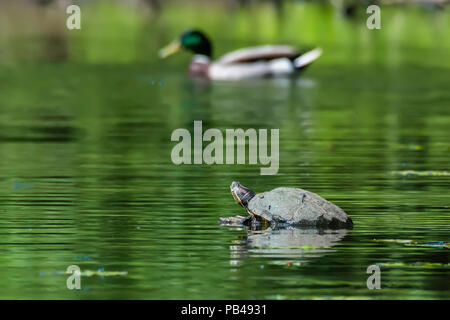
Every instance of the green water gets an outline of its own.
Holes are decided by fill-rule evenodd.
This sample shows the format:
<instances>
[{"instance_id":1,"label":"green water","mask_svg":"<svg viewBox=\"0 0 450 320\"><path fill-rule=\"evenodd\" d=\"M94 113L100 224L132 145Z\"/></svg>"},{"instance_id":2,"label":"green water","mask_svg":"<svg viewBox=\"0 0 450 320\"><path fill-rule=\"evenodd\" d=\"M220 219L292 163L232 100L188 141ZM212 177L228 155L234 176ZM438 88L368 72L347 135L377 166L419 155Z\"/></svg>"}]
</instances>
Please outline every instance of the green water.
<instances>
[{"instance_id":1,"label":"green water","mask_svg":"<svg viewBox=\"0 0 450 320\"><path fill-rule=\"evenodd\" d=\"M125 63L85 63L71 59L53 63L42 57L42 51L27 54L36 57L20 63L4 59L0 66L0 277L2 281L0 298L43 299L313 299L449 299L449 250L441 247L409 245L400 240L413 240L422 243L449 241L450 227L449 193L450 119L449 69L445 66L446 48L403 47L395 49L401 63L378 63L379 55L365 62L350 63L361 55L336 45L332 55L347 57L341 64L329 57L313 65L297 80L265 80L236 82L195 82L185 75L187 56L163 63L138 59ZM228 188L233 179L259 192L282 186L301 187L317 193L343 208L354 221L354 230L321 233L306 230L251 231L236 227L218 226L217 218L246 213L233 200ZM171 132L177 128L193 129L193 120L203 120L203 128L279 128L280 169L277 176L260 176L260 165L173 165L170 156L174 143L170 141ZM81 290L69 290L66 286L66 267L76 264L82 269ZM368 265L381 264L381 290L369 290L366 285ZM224 36L220 46L231 49L237 45ZM16 49L28 42L19 36ZM43 38L34 37L35 44L43 43ZM401 174L411 169L420 174Z\"/></svg>"}]
</instances>

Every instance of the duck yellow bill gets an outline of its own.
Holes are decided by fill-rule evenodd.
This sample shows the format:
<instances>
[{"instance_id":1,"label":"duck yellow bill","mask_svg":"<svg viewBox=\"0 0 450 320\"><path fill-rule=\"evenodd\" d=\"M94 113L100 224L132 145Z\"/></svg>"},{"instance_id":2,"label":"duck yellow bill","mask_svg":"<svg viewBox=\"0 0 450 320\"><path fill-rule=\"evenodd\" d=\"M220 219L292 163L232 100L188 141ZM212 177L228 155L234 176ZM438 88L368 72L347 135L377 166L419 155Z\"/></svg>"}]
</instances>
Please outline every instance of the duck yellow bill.
<instances>
[{"instance_id":1,"label":"duck yellow bill","mask_svg":"<svg viewBox=\"0 0 450 320\"><path fill-rule=\"evenodd\" d=\"M159 51L159 57L161 58L165 58L175 53L179 52L182 48L181 43L179 40L176 40L171 43L163 48Z\"/></svg>"}]
</instances>

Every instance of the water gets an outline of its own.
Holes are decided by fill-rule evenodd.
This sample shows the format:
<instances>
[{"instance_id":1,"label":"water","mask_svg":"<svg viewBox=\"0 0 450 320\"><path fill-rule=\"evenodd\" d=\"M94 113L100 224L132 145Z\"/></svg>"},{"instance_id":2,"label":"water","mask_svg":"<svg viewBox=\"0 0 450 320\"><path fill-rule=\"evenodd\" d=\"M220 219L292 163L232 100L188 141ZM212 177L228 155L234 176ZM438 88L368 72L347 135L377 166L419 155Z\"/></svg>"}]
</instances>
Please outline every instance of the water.
<instances>
[{"instance_id":1,"label":"water","mask_svg":"<svg viewBox=\"0 0 450 320\"><path fill-rule=\"evenodd\" d=\"M439 245L422 245L449 240L450 222L449 198L450 115L449 70L445 63L448 52L437 44L426 49L423 44L397 47L391 53L344 46L324 48L325 56L297 79L270 79L236 82L200 82L189 79L185 73L187 56L162 63L149 57L163 41L153 35L150 46L134 47L128 37L115 31L119 39L88 36L99 29L84 25L90 45L83 44L83 36L55 41L58 37L17 37L0 51L0 274L2 299L409 299L449 299L449 250ZM281 186L299 187L315 192L343 208L354 221L354 230L324 231L290 229L250 231L245 228L218 226L218 218L246 214L233 200L228 186L234 179L260 193ZM280 129L280 168L277 176L260 176L260 165L174 165L171 161L171 133L178 128L193 129L194 120L203 120L203 128ZM67 290L65 269L77 264L82 270L81 290ZM368 266L381 265L381 290L369 290L366 285ZM219 42L220 52L237 48L230 35ZM115 40L117 50L104 50ZM141 40L150 36L143 28ZM138 20L123 20L133 26ZM129 58L135 49L139 58ZM108 62L118 56L120 63Z\"/></svg>"},{"instance_id":2,"label":"water","mask_svg":"<svg viewBox=\"0 0 450 320\"><path fill-rule=\"evenodd\" d=\"M416 175L403 176L391 172L407 170L445 172L448 168L449 149L448 72L424 67L389 69L349 67L324 68L319 63L297 80L263 80L238 83L195 83L179 70L169 72L155 65L117 66L39 64L2 68L2 95L0 183L0 251L1 298L88 298L211 299L396 298L449 298L448 271L449 249L411 246L395 242L378 242L373 239L414 240L428 242L449 240L448 176ZM248 231L242 228L218 226L217 218L245 213L233 200L228 188L232 180L237 180L259 192L280 186L301 187L318 193L342 207L354 220L354 230L322 234L302 230ZM259 165L175 166L171 161L171 132L178 127L193 128L193 120L202 120L204 128L280 128L280 170L277 176L259 176ZM84 271L127 272L120 275L99 274L82 277L82 291L71 291L66 288L67 275L60 273L74 263ZM367 266L382 263L382 290L367 290Z\"/></svg>"}]
</instances>

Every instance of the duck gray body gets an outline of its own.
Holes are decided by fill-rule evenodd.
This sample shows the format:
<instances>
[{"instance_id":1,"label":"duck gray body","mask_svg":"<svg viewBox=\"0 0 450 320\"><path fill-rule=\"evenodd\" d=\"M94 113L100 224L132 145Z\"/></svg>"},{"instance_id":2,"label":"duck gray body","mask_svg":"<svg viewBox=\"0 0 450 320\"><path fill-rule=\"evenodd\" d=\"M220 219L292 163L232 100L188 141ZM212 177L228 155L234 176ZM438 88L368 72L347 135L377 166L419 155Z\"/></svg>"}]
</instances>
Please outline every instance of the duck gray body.
<instances>
[{"instance_id":1,"label":"duck gray body","mask_svg":"<svg viewBox=\"0 0 450 320\"><path fill-rule=\"evenodd\" d=\"M352 228L353 222L343 210L337 206L318 195L312 192L298 188L287 188L283 187L274 189L263 193L255 194L252 190L245 187L238 183L233 181L230 187L232 194L236 201L250 213L250 216L240 221L243 224L253 224L258 223L283 226L284 225L289 225L324 228ZM233 223L237 220L229 217L229 219L221 219L222 224L228 222Z\"/></svg>"},{"instance_id":2,"label":"duck gray body","mask_svg":"<svg viewBox=\"0 0 450 320\"><path fill-rule=\"evenodd\" d=\"M246 48L234 51L225 55L215 62L210 63L207 74L209 78L219 80L236 80L252 78L275 77L294 75L320 57L322 50L317 48L301 55L295 48L284 45L267 45L265 46Z\"/></svg>"}]
</instances>

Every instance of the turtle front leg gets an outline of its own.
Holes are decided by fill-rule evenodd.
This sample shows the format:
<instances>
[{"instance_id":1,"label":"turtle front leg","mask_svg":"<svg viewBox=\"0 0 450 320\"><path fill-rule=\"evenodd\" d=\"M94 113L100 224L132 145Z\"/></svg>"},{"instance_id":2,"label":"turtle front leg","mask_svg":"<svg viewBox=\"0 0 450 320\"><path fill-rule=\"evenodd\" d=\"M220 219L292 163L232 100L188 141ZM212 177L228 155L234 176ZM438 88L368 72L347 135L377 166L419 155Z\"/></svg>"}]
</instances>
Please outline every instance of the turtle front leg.
<instances>
[{"instance_id":1,"label":"turtle front leg","mask_svg":"<svg viewBox=\"0 0 450 320\"><path fill-rule=\"evenodd\" d=\"M242 219L240 223L243 225L248 226L252 225L254 222L254 215L250 215Z\"/></svg>"},{"instance_id":2,"label":"turtle front leg","mask_svg":"<svg viewBox=\"0 0 450 320\"><path fill-rule=\"evenodd\" d=\"M232 225L236 226L241 225L246 225L247 222L248 224L248 219L252 217L248 216L250 217L245 217L241 216L237 215L239 216L235 216L226 218L219 218L219 224L224 225Z\"/></svg>"}]
</instances>

